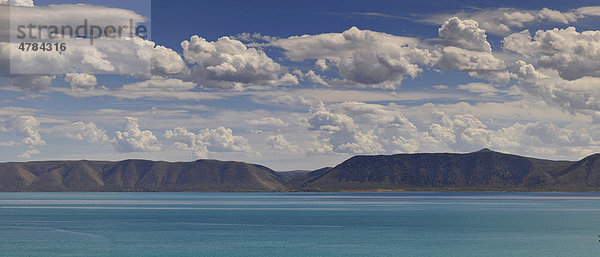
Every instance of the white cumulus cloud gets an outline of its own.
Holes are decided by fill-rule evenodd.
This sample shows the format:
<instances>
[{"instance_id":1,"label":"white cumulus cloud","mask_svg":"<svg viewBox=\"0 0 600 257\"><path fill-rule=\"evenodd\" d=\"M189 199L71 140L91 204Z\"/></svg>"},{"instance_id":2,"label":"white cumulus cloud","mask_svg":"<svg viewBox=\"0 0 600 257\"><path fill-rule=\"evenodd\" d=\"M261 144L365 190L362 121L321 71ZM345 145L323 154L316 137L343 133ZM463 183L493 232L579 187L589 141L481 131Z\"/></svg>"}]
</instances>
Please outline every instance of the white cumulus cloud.
<instances>
[{"instance_id":1,"label":"white cumulus cloud","mask_svg":"<svg viewBox=\"0 0 600 257\"><path fill-rule=\"evenodd\" d=\"M510 75L507 70L504 61L494 56L486 35L484 30L479 28L479 24L473 20L462 20L456 17L453 17L446 21L438 31L440 38L439 42L442 49L438 60L437 65L446 70L454 70L469 73L471 76L492 81L506 82L510 79Z\"/></svg>"},{"instance_id":2,"label":"white cumulus cloud","mask_svg":"<svg viewBox=\"0 0 600 257\"><path fill-rule=\"evenodd\" d=\"M110 141L109 137L106 135L106 131L97 127L93 122L83 123L85 122L74 122L67 125L61 125L56 127L55 130L61 131L63 133L69 138L74 139L80 141L86 141L90 143L95 143L106 142Z\"/></svg>"},{"instance_id":3,"label":"white cumulus cloud","mask_svg":"<svg viewBox=\"0 0 600 257\"><path fill-rule=\"evenodd\" d=\"M46 143L42 138L39 132L39 128L40 124L38 120L33 116L19 116L13 118L9 120L6 127L10 130L14 130L19 136L23 137L22 143L31 147L45 145Z\"/></svg>"},{"instance_id":4,"label":"white cumulus cloud","mask_svg":"<svg viewBox=\"0 0 600 257\"><path fill-rule=\"evenodd\" d=\"M457 17L453 17L446 21L439 29L440 45L453 46L469 50L484 52L492 52L491 46L487 40L486 31L479 28L479 24L473 20L461 20Z\"/></svg>"},{"instance_id":5,"label":"white cumulus cloud","mask_svg":"<svg viewBox=\"0 0 600 257\"><path fill-rule=\"evenodd\" d=\"M83 89L85 90L93 88L98 84L96 76L90 74L80 73L67 73L65 76L65 81L69 83L70 83L72 89Z\"/></svg>"},{"instance_id":6,"label":"white cumulus cloud","mask_svg":"<svg viewBox=\"0 0 600 257\"><path fill-rule=\"evenodd\" d=\"M183 74L187 72L187 66L180 55L176 52L169 48L162 46L158 45L153 48L152 57L152 74L161 76L175 75L179 75Z\"/></svg>"},{"instance_id":7,"label":"white cumulus cloud","mask_svg":"<svg viewBox=\"0 0 600 257\"><path fill-rule=\"evenodd\" d=\"M325 69L330 65L336 67L340 76L345 80L345 84L352 83L356 86L368 87L397 88L405 77L417 77L422 71L421 65L429 65L432 61L432 54L427 50L419 47L419 40L412 38L396 36L384 33L360 29L353 27L341 33L334 33L298 36L273 41L269 45L284 49L283 54L289 59L293 61L316 60L316 65L321 69Z\"/></svg>"},{"instance_id":8,"label":"white cumulus cloud","mask_svg":"<svg viewBox=\"0 0 600 257\"><path fill-rule=\"evenodd\" d=\"M201 86L207 88L232 89L242 89L250 87L266 87L284 85L296 85L298 82L296 77L286 72L285 68L280 65L265 54L262 50L248 46L238 40L228 37L221 37L216 42L211 42L201 37L195 35L188 40L182 42L183 54L187 62L192 65L191 70L191 77Z\"/></svg>"},{"instance_id":9,"label":"white cumulus cloud","mask_svg":"<svg viewBox=\"0 0 600 257\"><path fill-rule=\"evenodd\" d=\"M428 23L435 24L440 24L452 17L457 17L464 20L474 20L478 22L480 27L484 29L489 33L502 36L507 35L516 30L521 29L527 25L545 22L553 23L568 24L576 22L580 19L592 16L600 16L598 6L590 6L571 10L563 11L553 10L545 7L541 9L533 10L529 10L513 8L499 8L483 9L471 11L463 11L455 13L434 15L423 20Z\"/></svg>"},{"instance_id":10,"label":"white cumulus cloud","mask_svg":"<svg viewBox=\"0 0 600 257\"><path fill-rule=\"evenodd\" d=\"M600 77L600 40L600 31L589 31L577 32L574 27L569 27L565 29L538 30L532 38L528 30L510 35L504 39L504 49L518 53L526 57L526 60L536 65L540 68L545 68L557 70L561 78L568 80L575 80L587 76Z\"/></svg>"},{"instance_id":11,"label":"white cumulus cloud","mask_svg":"<svg viewBox=\"0 0 600 257\"><path fill-rule=\"evenodd\" d=\"M221 127L214 129L206 129L202 130L197 133L191 132L181 126L174 129L165 131L165 137L173 142L173 144L177 149L191 152L196 158L205 158L212 152L242 152L251 153L251 148L244 137L234 135L232 129Z\"/></svg>"},{"instance_id":12,"label":"white cumulus cloud","mask_svg":"<svg viewBox=\"0 0 600 257\"><path fill-rule=\"evenodd\" d=\"M271 136L267 136L266 141L269 145L273 149L286 152L287 153L298 155L304 154L304 150L300 147L296 145L291 144L289 141L287 141L283 135L275 135Z\"/></svg>"},{"instance_id":13,"label":"white cumulus cloud","mask_svg":"<svg viewBox=\"0 0 600 257\"><path fill-rule=\"evenodd\" d=\"M119 152L141 152L160 151L161 147L156 136L154 136L152 132L148 130L141 130L138 122L137 118L129 117L125 117L126 122L124 127L124 131L116 131L115 133L114 148Z\"/></svg>"}]
</instances>

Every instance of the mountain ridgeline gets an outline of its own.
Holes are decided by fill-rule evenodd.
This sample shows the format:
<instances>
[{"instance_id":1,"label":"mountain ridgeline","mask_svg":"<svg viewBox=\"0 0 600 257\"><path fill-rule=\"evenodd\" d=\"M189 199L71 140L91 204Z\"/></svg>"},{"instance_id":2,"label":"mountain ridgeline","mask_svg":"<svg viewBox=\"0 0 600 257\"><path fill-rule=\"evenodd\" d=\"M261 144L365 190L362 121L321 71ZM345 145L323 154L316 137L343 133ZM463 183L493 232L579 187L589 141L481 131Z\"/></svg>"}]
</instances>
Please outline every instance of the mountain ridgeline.
<instances>
[{"instance_id":1,"label":"mountain ridgeline","mask_svg":"<svg viewBox=\"0 0 600 257\"><path fill-rule=\"evenodd\" d=\"M182 162L172 163L159 161L133 160L127 160L118 162L84 161L56 161L0 164L0 191L112 191L117 192L138 191L282 191L287 190L280 175L268 168L262 166L236 162L224 162L212 160L200 160L193 162Z\"/></svg>"},{"instance_id":2,"label":"mountain ridgeline","mask_svg":"<svg viewBox=\"0 0 600 257\"><path fill-rule=\"evenodd\" d=\"M309 171L276 172L264 166L237 162L227 162L212 160L200 160L193 162L171 162L136 160L128 160L117 162L91 161L50 161L0 164L0 191L6 192L91 191L135 192L148 191L239 191L258 192L313 191L582 191L600 191L600 154L593 155L578 161L555 161L531 158L501 153L485 149L466 154L444 153L432 153L362 156L353 157L335 167Z\"/></svg>"},{"instance_id":3,"label":"mountain ridgeline","mask_svg":"<svg viewBox=\"0 0 600 257\"><path fill-rule=\"evenodd\" d=\"M600 173L600 156L591 156L579 162L543 160L501 153L484 149L477 152L465 154L439 153L427 154L407 154L372 156L356 156L346 161L318 177L308 180L302 187L313 190L351 191L358 190L368 191L373 190L441 191L598 191L600 184L598 177Z\"/></svg>"}]
</instances>

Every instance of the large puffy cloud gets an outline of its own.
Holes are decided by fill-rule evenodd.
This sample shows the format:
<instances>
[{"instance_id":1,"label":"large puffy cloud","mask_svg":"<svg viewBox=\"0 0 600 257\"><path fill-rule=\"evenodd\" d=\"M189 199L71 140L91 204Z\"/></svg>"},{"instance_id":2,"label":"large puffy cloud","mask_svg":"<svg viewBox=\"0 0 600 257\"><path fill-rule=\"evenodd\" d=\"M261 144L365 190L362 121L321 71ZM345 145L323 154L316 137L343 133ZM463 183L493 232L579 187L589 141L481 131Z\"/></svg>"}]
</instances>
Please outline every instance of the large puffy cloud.
<instances>
[{"instance_id":1,"label":"large puffy cloud","mask_svg":"<svg viewBox=\"0 0 600 257\"><path fill-rule=\"evenodd\" d=\"M436 112L433 114L434 122L429 129L429 135L438 141L446 144L454 150L463 151L468 151L480 147L490 147L492 143L491 140L491 131L488 130L486 125L471 114L457 115L452 118L442 112Z\"/></svg>"},{"instance_id":2,"label":"large puffy cloud","mask_svg":"<svg viewBox=\"0 0 600 257\"><path fill-rule=\"evenodd\" d=\"M200 132L201 139L207 144L207 150L215 152L228 152L232 151L243 152L250 152L251 150L250 146L245 138L241 136L237 136L233 135L232 129L221 127L215 129L206 129Z\"/></svg>"},{"instance_id":3,"label":"large puffy cloud","mask_svg":"<svg viewBox=\"0 0 600 257\"><path fill-rule=\"evenodd\" d=\"M284 67L275 62L261 50L256 48L250 47L239 41L228 37L223 37L214 42L210 42L203 38L198 36L192 36L190 39L182 42L183 54L186 61L192 65L192 77L200 86L208 88L232 89L242 89L248 87L265 87L281 85L296 85L298 82L296 77L286 72Z\"/></svg>"},{"instance_id":4,"label":"large puffy cloud","mask_svg":"<svg viewBox=\"0 0 600 257\"><path fill-rule=\"evenodd\" d=\"M165 131L165 137L173 142L176 149L186 151L190 151L194 157L201 158L206 158L212 152L243 152L250 153L251 149L245 137L233 135L233 131L228 128L221 127L214 129L207 129L199 131L197 134L182 127L178 127L174 129Z\"/></svg>"},{"instance_id":5,"label":"large puffy cloud","mask_svg":"<svg viewBox=\"0 0 600 257\"><path fill-rule=\"evenodd\" d=\"M386 106L374 104L369 104L358 102L346 102L329 106L321 106L312 110L307 119L310 130L315 130L320 132L318 139L330 145L333 152L344 153L378 153L413 152L420 148L419 138L425 135L419 132L416 126L397 110L390 110L390 106Z\"/></svg>"},{"instance_id":6,"label":"large puffy cloud","mask_svg":"<svg viewBox=\"0 0 600 257\"><path fill-rule=\"evenodd\" d=\"M379 153L384 152L382 145L376 141L377 137L372 130L364 132L359 129L352 118L345 114L331 111L324 106L322 106L311 111L308 118L309 129L322 132L319 139L330 145L335 152L348 153Z\"/></svg>"},{"instance_id":7,"label":"large puffy cloud","mask_svg":"<svg viewBox=\"0 0 600 257\"><path fill-rule=\"evenodd\" d=\"M512 71L519 77L518 85L527 92L542 99L551 105L555 105L565 109L571 112L582 112L587 113L600 110L600 91L598 87L600 83L600 77L585 77L569 81L562 78L552 70L547 70L543 72L538 71L534 66L523 61L518 61Z\"/></svg>"},{"instance_id":8,"label":"large puffy cloud","mask_svg":"<svg viewBox=\"0 0 600 257\"><path fill-rule=\"evenodd\" d=\"M114 148L119 152L139 152L160 151L161 147L156 137L151 131L147 130L141 130L139 126L137 118L129 117L124 118L126 121L123 132L119 131L115 131Z\"/></svg>"},{"instance_id":9,"label":"large puffy cloud","mask_svg":"<svg viewBox=\"0 0 600 257\"><path fill-rule=\"evenodd\" d=\"M273 41L269 45L282 48L286 57L293 61L316 60L322 70L328 62L337 68L340 76L345 80L346 84L351 83L360 86L394 88L398 86L405 77L417 77L422 71L421 65L428 65L433 61L431 52L419 47L420 43L418 39L396 36L384 33L360 29L353 27L341 33L297 36Z\"/></svg>"},{"instance_id":10,"label":"large puffy cloud","mask_svg":"<svg viewBox=\"0 0 600 257\"><path fill-rule=\"evenodd\" d=\"M324 59L318 59L315 63L315 65L319 70L324 71L328 70L329 68L329 67L326 60Z\"/></svg>"},{"instance_id":11,"label":"large puffy cloud","mask_svg":"<svg viewBox=\"0 0 600 257\"><path fill-rule=\"evenodd\" d=\"M481 27L489 33L497 35L507 35L517 29L521 29L527 24L547 22L566 24L577 22L579 19L591 16L600 16L600 14L598 6L591 6L565 11L561 11L544 8L537 10L527 10L512 8L506 8L488 9L472 11L465 11L457 13L449 14L434 15L423 20L432 24L441 24L449 18L454 17L458 17L461 19L468 19L477 21Z\"/></svg>"},{"instance_id":12,"label":"large puffy cloud","mask_svg":"<svg viewBox=\"0 0 600 257\"><path fill-rule=\"evenodd\" d=\"M40 151L35 147L39 146L46 145L46 143L42 138L39 132L39 128L40 124L38 120L33 116L15 116L5 121L4 129L16 132L17 135L22 137L22 144L27 145L29 149L24 152L17 157L20 159L30 159L32 155L40 154Z\"/></svg>"},{"instance_id":13,"label":"large puffy cloud","mask_svg":"<svg viewBox=\"0 0 600 257\"><path fill-rule=\"evenodd\" d=\"M574 80L587 76L600 77L600 41L600 31L591 31L577 32L573 26L565 29L541 30L537 31L532 39L528 30L518 33L512 34L504 39L504 49L516 52L526 57L540 68L545 68L554 69L558 71L561 78L568 80Z\"/></svg>"},{"instance_id":14,"label":"large puffy cloud","mask_svg":"<svg viewBox=\"0 0 600 257\"><path fill-rule=\"evenodd\" d=\"M453 17L446 21L438 31L440 38L439 44L443 46L437 65L446 70L455 70L468 73L473 77L485 79L492 81L500 81L505 82L511 79L503 60L497 58L492 54L492 50L484 30L479 28L478 22L471 20L461 20L457 17Z\"/></svg>"},{"instance_id":15,"label":"large puffy cloud","mask_svg":"<svg viewBox=\"0 0 600 257\"><path fill-rule=\"evenodd\" d=\"M179 54L172 50L172 49L157 45L154 48L152 54L152 74L161 76L172 75L179 75L183 74L187 72L187 66Z\"/></svg>"},{"instance_id":16,"label":"large puffy cloud","mask_svg":"<svg viewBox=\"0 0 600 257\"><path fill-rule=\"evenodd\" d=\"M85 90L93 88L98 84L96 76L90 74L80 73L67 73L65 76L65 81L69 83L70 83L72 89L81 89Z\"/></svg>"},{"instance_id":17,"label":"large puffy cloud","mask_svg":"<svg viewBox=\"0 0 600 257\"><path fill-rule=\"evenodd\" d=\"M439 29L440 44L442 45L459 47L464 49L482 52L492 52L491 46L487 40L486 31L479 28L479 24L473 20L461 20L457 17L453 17L446 21Z\"/></svg>"},{"instance_id":18,"label":"large puffy cloud","mask_svg":"<svg viewBox=\"0 0 600 257\"><path fill-rule=\"evenodd\" d=\"M93 122L83 123L85 122L75 122L70 124L57 126L54 130L62 132L66 137L80 141L86 141L90 143L96 143L109 142L110 140L108 136L106 135L106 131L97 127Z\"/></svg>"},{"instance_id":19,"label":"large puffy cloud","mask_svg":"<svg viewBox=\"0 0 600 257\"><path fill-rule=\"evenodd\" d=\"M42 138L38 131L40 124L37 119L33 116L20 116L12 118L8 121L6 127L10 130L14 130L19 136L23 137L22 143L31 147L45 145L46 143Z\"/></svg>"},{"instance_id":20,"label":"large puffy cloud","mask_svg":"<svg viewBox=\"0 0 600 257\"><path fill-rule=\"evenodd\" d=\"M506 82L510 79L510 75L507 71L504 61L495 57L492 53L486 52L480 52L467 50L450 46L443 48L441 56L438 63L439 66L447 70L454 70L468 73L473 77L485 79L491 81L495 81Z\"/></svg>"},{"instance_id":21,"label":"large puffy cloud","mask_svg":"<svg viewBox=\"0 0 600 257\"><path fill-rule=\"evenodd\" d=\"M207 147L200 137L200 136L194 133L189 131L185 128L181 127L178 127L172 130L167 130L165 133L165 137L173 142L174 147L179 150L191 152L194 157L199 158L204 158L208 157L208 151Z\"/></svg>"},{"instance_id":22,"label":"large puffy cloud","mask_svg":"<svg viewBox=\"0 0 600 257\"><path fill-rule=\"evenodd\" d=\"M330 87L331 85L321 76L317 74L313 71L312 70L303 75L302 78L307 81L317 85L321 85L323 86Z\"/></svg>"},{"instance_id":23,"label":"large puffy cloud","mask_svg":"<svg viewBox=\"0 0 600 257\"><path fill-rule=\"evenodd\" d=\"M343 103L313 108L307 118L309 130L318 131L318 144L309 145L308 153L313 152L312 148L332 151L336 153L350 153L354 154L363 153L371 154L386 153L413 152L423 148L425 144L429 144L431 140L426 132L419 132L416 126L410 121L393 105L388 106L358 102L345 102Z\"/></svg>"},{"instance_id":24,"label":"large puffy cloud","mask_svg":"<svg viewBox=\"0 0 600 257\"><path fill-rule=\"evenodd\" d=\"M423 135L418 132L417 127L399 111L387 106L357 102L345 102L334 106L333 108L353 117L354 121L359 123L368 124L373 127L373 133L386 152L396 153L397 152L415 152L420 146L419 138Z\"/></svg>"},{"instance_id":25,"label":"large puffy cloud","mask_svg":"<svg viewBox=\"0 0 600 257\"><path fill-rule=\"evenodd\" d=\"M287 141L283 135L275 135L271 136L268 136L266 139L267 144L273 149L280 151L284 151L284 152L292 154L299 155L305 154L305 151L300 147L296 145L291 144L289 141Z\"/></svg>"}]
</instances>

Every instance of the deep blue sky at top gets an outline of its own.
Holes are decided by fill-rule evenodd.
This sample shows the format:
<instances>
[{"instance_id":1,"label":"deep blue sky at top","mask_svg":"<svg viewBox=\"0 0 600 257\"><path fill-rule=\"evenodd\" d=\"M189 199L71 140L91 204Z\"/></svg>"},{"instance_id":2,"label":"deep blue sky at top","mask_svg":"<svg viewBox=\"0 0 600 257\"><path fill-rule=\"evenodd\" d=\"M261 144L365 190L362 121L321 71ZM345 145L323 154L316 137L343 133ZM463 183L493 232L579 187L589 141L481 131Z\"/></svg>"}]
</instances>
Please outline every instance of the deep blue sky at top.
<instances>
[{"instance_id":1,"label":"deep blue sky at top","mask_svg":"<svg viewBox=\"0 0 600 257\"><path fill-rule=\"evenodd\" d=\"M301 1L257 0L253 1L241 0L151 0L152 37L153 41L179 52L181 41L189 39L191 35L198 35L212 41L222 36L235 35L245 32L253 33L258 32L264 35L284 37L306 34L341 32L352 26L396 35L426 38L433 38L437 36L436 26L414 22L415 18L442 13L452 13L462 10L507 7L527 9L539 9L546 7L563 11L589 5L597 5L599 0L557 1L534 1L512 0L505 1L487 0L367 0L305 0ZM150 0L35 0L35 5L42 5L68 3L88 3L132 9L148 17L149 12L143 3ZM385 18L364 16L353 14L358 12L363 13L381 13L405 18Z\"/></svg>"},{"instance_id":2,"label":"deep blue sky at top","mask_svg":"<svg viewBox=\"0 0 600 257\"><path fill-rule=\"evenodd\" d=\"M315 0L293 1L269 0L260 1L234 0L187 1L181 0L153 0L152 5L152 18L153 40L179 52L179 43L193 35L199 35L211 41L227 35L234 35L244 32L259 32L264 35L286 37L295 35L340 32L353 26L398 35L431 38L437 36L436 26L412 22L406 19L397 19L370 17L351 14L355 12L374 12L410 18L419 15L444 13L473 8L479 9L503 7L530 9L540 9L544 7L561 10L566 10L588 5L598 5L598 0L574 1L532 1L512 0L508 1L478 0L461 1L455 0L410 0L406 1L390 0Z\"/></svg>"}]
</instances>

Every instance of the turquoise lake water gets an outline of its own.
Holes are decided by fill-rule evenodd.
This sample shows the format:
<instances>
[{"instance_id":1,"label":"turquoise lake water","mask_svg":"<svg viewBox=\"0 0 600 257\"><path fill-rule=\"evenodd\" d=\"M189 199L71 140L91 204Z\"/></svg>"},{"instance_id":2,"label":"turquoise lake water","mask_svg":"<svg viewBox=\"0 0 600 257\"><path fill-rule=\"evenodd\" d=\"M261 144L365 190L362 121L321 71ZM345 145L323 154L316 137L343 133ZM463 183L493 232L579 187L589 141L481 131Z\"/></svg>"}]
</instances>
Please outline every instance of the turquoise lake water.
<instances>
[{"instance_id":1,"label":"turquoise lake water","mask_svg":"<svg viewBox=\"0 0 600 257\"><path fill-rule=\"evenodd\" d=\"M0 256L428 256L569 256L600 256L600 194L570 193L288 193L0 193Z\"/></svg>"}]
</instances>

